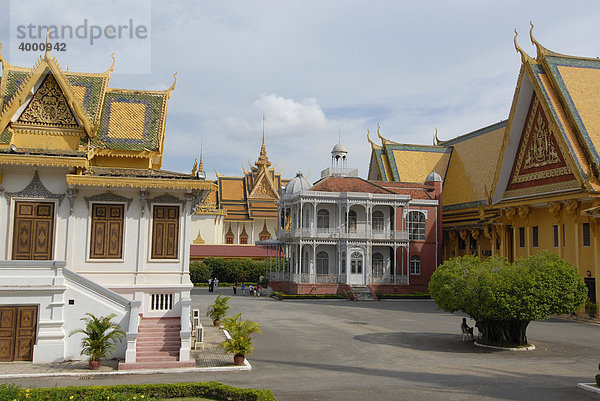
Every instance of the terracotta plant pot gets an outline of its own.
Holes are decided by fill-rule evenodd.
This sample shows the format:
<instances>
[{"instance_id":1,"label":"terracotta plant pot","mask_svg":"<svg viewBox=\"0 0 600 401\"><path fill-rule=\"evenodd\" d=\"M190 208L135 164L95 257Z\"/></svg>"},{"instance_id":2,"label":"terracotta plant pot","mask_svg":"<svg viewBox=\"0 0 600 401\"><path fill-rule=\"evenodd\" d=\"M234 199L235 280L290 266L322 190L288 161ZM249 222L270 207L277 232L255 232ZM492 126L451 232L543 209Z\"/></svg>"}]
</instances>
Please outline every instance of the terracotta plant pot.
<instances>
[{"instance_id":1,"label":"terracotta plant pot","mask_svg":"<svg viewBox=\"0 0 600 401\"><path fill-rule=\"evenodd\" d=\"M219 321L221 320L214 320L213 323L214 326L219 326L221 322Z\"/></svg>"},{"instance_id":2,"label":"terracotta plant pot","mask_svg":"<svg viewBox=\"0 0 600 401\"><path fill-rule=\"evenodd\" d=\"M100 360L91 360L90 359L89 364L90 369L95 370L99 369L101 367L102 363L102 361Z\"/></svg>"},{"instance_id":3,"label":"terracotta plant pot","mask_svg":"<svg viewBox=\"0 0 600 401\"><path fill-rule=\"evenodd\" d=\"M234 363L237 367L238 366L244 365L245 360L245 356L243 355L234 355Z\"/></svg>"}]
</instances>

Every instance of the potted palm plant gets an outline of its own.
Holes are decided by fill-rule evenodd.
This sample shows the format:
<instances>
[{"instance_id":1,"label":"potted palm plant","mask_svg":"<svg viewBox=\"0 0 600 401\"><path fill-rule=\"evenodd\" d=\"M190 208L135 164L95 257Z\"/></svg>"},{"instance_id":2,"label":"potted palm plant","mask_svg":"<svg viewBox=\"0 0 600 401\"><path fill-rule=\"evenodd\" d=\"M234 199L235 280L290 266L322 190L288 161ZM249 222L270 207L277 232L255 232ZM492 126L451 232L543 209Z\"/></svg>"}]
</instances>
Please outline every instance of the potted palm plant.
<instances>
[{"instance_id":1,"label":"potted palm plant","mask_svg":"<svg viewBox=\"0 0 600 401\"><path fill-rule=\"evenodd\" d=\"M213 321L214 326L218 326L221 320L226 314L230 306L226 303L231 297L222 297L220 293L215 300L215 303L207 308L206 316L210 317Z\"/></svg>"},{"instance_id":2,"label":"potted palm plant","mask_svg":"<svg viewBox=\"0 0 600 401\"><path fill-rule=\"evenodd\" d=\"M243 365L245 360L245 356L253 352L254 349L251 337L254 332L262 334L259 323L247 320L242 320L240 312L233 317L229 317L224 320L224 328L229 334L226 340L218 345L219 348L223 348L225 352L234 354L234 365Z\"/></svg>"},{"instance_id":3,"label":"potted palm plant","mask_svg":"<svg viewBox=\"0 0 600 401\"><path fill-rule=\"evenodd\" d=\"M85 328L74 330L70 333L70 337L78 332L84 335L81 343L82 347L81 355L87 355L89 358L89 365L91 369L98 369L102 363L101 359L109 356L115 349L115 345L117 341L121 342L125 334L120 328L120 326L111 320L117 316L113 314L97 317L90 313L86 313L80 320L85 321Z\"/></svg>"}]
</instances>

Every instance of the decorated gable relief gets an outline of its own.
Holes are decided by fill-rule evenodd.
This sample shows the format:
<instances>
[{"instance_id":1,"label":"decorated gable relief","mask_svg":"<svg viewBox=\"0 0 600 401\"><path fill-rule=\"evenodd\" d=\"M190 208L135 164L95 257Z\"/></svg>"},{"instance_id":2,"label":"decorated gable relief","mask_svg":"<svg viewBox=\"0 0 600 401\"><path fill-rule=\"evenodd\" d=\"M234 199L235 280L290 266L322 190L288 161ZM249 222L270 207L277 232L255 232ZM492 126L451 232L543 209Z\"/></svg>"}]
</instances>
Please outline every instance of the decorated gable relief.
<instances>
[{"instance_id":1,"label":"decorated gable relief","mask_svg":"<svg viewBox=\"0 0 600 401\"><path fill-rule=\"evenodd\" d=\"M19 118L18 122L28 124L67 127L77 127L78 123L69 106L60 87L54 77L50 74L48 74Z\"/></svg>"},{"instance_id":2,"label":"decorated gable relief","mask_svg":"<svg viewBox=\"0 0 600 401\"><path fill-rule=\"evenodd\" d=\"M263 176L263 177L259 182L254 188L252 191L252 196L263 197L268 197L273 198L277 197L272 188L266 176Z\"/></svg>"},{"instance_id":3,"label":"decorated gable relief","mask_svg":"<svg viewBox=\"0 0 600 401\"><path fill-rule=\"evenodd\" d=\"M534 94L530 106L525 125L522 132L518 149L506 190L504 194L504 198L529 195L579 187L579 183L573 174L560 149L555 134L539 100Z\"/></svg>"}]
</instances>

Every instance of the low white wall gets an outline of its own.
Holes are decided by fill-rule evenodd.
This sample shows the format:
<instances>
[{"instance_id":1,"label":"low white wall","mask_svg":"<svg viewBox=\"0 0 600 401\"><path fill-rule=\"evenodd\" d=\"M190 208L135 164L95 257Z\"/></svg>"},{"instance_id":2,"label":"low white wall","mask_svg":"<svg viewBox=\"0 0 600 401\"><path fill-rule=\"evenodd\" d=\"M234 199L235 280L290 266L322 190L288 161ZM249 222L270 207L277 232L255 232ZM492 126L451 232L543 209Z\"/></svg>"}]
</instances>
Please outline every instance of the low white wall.
<instances>
[{"instance_id":1,"label":"low white wall","mask_svg":"<svg viewBox=\"0 0 600 401\"><path fill-rule=\"evenodd\" d=\"M80 319L88 312L98 316L105 316L113 313L117 316L112 320L120 325L123 331L127 331L130 314L130 302L122 296L76 274L64 268L66 262L44 261L0 261L0 305L38 305L38 315L36 342L33 353L33 363L86 359L88 357L80 355L82 334L68 335L75 329L83 328L84 324ZM124 358L126 345L124 340L117 347L114 357Z\"/></svg>"}]
</instances>

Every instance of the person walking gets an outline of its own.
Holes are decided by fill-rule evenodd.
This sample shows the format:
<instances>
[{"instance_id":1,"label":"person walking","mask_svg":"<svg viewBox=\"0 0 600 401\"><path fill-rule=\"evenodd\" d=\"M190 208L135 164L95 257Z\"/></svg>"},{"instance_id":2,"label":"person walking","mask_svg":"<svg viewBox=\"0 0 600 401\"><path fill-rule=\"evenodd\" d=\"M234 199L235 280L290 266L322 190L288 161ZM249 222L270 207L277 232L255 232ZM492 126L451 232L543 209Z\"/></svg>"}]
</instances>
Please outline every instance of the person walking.
<instances>
[{"instance_id":1,"label":"person walking","mask_svg":"<svg viewBox=\"0 0 600 401\"><path fill-rule=\"evenodd\" d=\"M261 295L262 287L259 283L256 288L257 288L257 296L260 297Z\"/></svg>"},{"instance_id":2,"label":"person walking","mask_svg":"<svg viewBox=\"0 0 600 401\"><path fill-rule=\"evenodd\" d=\"M218 285L219 281L217 277L215 277L213 281L213 290L218 290Z\"/></svg>"},{"instance_id":3,"label":"person walking","mask_svg":"<svg viewBox=\"0 0 600 401\"><path fill-rule=\"evenodd\" d=\"M236 281L233 285L233 294L234 296L237 295L237 285Z\"/></svg>"},{"instance_id":4,"label":"person walking","mask_svg":"<svg viewBox=\"0 0 600 401\"><path fill-rule=\"evenodd\" d=\"M243 295L245 295L245 282L242 282L241 287L242 296Z\"/></svg>"},{"instance_id":5,"label":"person walking","mask_svg":"<svg viewBox=\"0 0 600 401\"><path fill-rule=\"evenodd\" d=\"M208 280L208 288L209 292L213 292L213 280L214 279L210 278Z\"/></svg>"}]
</instances>

